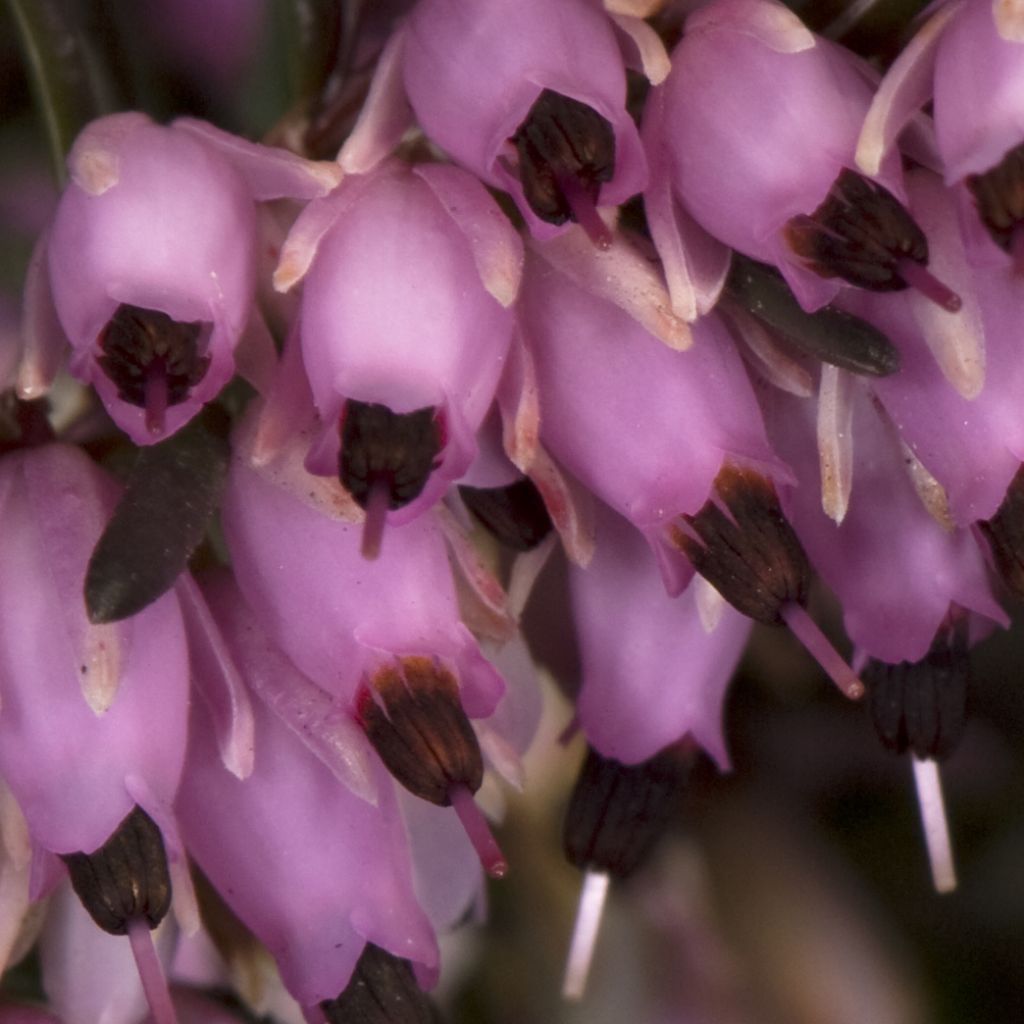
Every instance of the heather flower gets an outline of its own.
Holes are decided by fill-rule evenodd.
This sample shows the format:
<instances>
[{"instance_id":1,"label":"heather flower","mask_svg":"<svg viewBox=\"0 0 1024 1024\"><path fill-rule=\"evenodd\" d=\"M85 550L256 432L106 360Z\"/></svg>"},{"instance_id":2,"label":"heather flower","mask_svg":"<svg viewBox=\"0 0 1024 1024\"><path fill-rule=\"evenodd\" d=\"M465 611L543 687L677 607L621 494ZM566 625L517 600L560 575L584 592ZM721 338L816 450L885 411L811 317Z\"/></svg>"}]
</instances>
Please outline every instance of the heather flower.
<instances>
[{"instance_id":1,"label":"heather flower","mask_svg":"<svg viewBox=\"0 0 1024 1024\"><path fill-rule=\"evenodd\" d=\"M158 126L141 114L126 112L91 123L78 138L67 160L72 180L61 199L47 242L50 285L60 325L72 346L71 371L78 378L94 385L112 417L138 444L149 444L177 430L220 391L234 373L234 354L248 326L258 318L253 313L257 241L255 201L286 196L311 198L328 190L338 179L339 171L235 138L201 122L181 120L168 127ZM39 338L32 357L52 366L50 350L58 339ZM31 366L22 373L32 379Z\"/></svg>"},{"instance_id":2,"label":"heather flower","mask_svg":"<svg viewBox=\"0 0 1024 1024\"><path fill-rule=\"evenodd\" d=\"M730 764L722 732L722 706L726 690L749 635L752 622L734 609L715 600L705 582L695 578L677 600L667 599L656 565L638 532L609 510L599 509L594 558L586 569L570 568L570 581L576 629L582 665L582 685L577 701L577 719L590 744L605 756L630 765L649 759L668 745L690 736L724 768Z\"/></svg>"},{"instance_id":3,"label":"heather flower","mask_svg":"<svg viewBox=\"0 0 1024 1024\"><path fill-rule=\"evenodd\" d=\"M437 974L437 950L433 932L414 895L408 847L393 787L380 763L370 760L368 770L376 801L372 804L339 783L334 773L311 753L261 699L254 702L255 760L253 773L243 781L223 770L211 721L200 704L193 704L189 754L177 807L191 854L234 912L256 934L274 956L288 990L307 1010L343 992L367 940L417 963L426 982ZM227 618L216 594L212 604L231 645L239 641L238 619ZM229 590L219 591L224 600L233 596Z\"/></svg>"},{"instance_id":4,"label":"heather flower","mask_svg":"<svg viewBox=\"0 0 1024 1024\"><path fill-rule=\"evenodd\" d=\"M401 112L403 90L427 137L488 184L511 193L536 237L549 237L570 219L579 222L601 245L608 242L607 231L595 207L619 204L642 189L646 181L646 163L636 126L626 110L626 76L619 36L632 57L639 54L653 77L663 77L667 63L657 37L639 19L617 16L614 20L591 0L566 0L554 5L540 0L427 0L418 4L381 59L377 91L339 158L346 169L365 170L376 151L398 141L404 123Z\"/></svg>"},{"instance_id":5,"label":"heather flower","mask_svg":"<svg viewBox=\"0 0 1024 1024\"><path fill-rule=\"evenodd\" d=\"M313 473L337 475L368 516L368 529L380 530L386 510L395 525L410 520L437 501L448 485L466 472L477 454L475 436L492 402L512 334L513 319L506 307L517 294L522 245L510 224L477 180L457 168L432 164L410 169L396 161L365 177L348 179L335 193L306 207L285 243L275 281L281 289L305 278L299 322L303 359L322 430L306 463Z\"/></svg>"},{"instance_id":6,"label":"heather flower","mask_svg":"<svg viewBox=\"0 0 1024 1024\"><path fill-rule=\"evenodd\" d=\"M469 796L482 782L482 756L469 720L493 714L505 685L459 618L455 590L440 528L431 516L394 528L379 560L367 560L361 555L358 528L342 520L329 518L237 460L231 468L224 506L224 526L239 585L265 629L302 672L335 698L361 725L388 766L411 792L443 807L451 803L470 832L483 860L495 874L504 871L503 861Z\"/></svg>"},{"instance_id":7,"label":"heather flower","mask_svg":"<svg viewBox=\"0 0 1024 1024\"><path fill-rule=\"evenodd\" d=\"M1021 98L1024 83L1024 22L1018 5L980 0L934 4L931 15L890 68L880 86L865 123L857 151L858 164L869 174L885 160L900 134L921 107L933 99L935 137L946 183L956 190L967 249L973 263L986 268L1021 263L1023 242L1019 226L1024 212L1019 199L1024 173L1024 105Z\"/></svg>"},{"instance_id":8,"label":"heather flower","mask_svg":"<svg viewBox=\"0 0 1024 1024\"><path fill-rule=\"evenodd\" d=\"M817 309L834 298L845 283L886 292L915 286L949 309L958 308L957 298L927 272L928 241L903 206L898 154L892 153L869 180L852 170L857 137L872 96L865 72L848 53L811 33L788 9L772 0L717 0L688 17L685 35L673 53L672 70L650 115L663 121L650 130L668 149L667 167L658 168L673 181L679 201L702 227L729 246L753 258L778 266L805 309ZM655 238L673 237L670 228L660 224L653 232ZM664 221L668 214L663 201L653 212Z\"/></svg>"}]
</instances>

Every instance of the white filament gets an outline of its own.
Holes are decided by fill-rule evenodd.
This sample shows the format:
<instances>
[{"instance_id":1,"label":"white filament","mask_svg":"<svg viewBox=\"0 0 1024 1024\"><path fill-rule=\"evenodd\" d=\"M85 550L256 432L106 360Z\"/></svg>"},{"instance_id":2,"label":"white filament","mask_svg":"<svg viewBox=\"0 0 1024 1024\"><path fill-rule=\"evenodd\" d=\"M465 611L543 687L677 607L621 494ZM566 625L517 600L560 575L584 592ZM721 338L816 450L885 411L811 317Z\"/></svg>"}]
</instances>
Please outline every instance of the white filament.
<instances>
[{"instance_id":1,"label":"white filament","mask_svg":"<svg viewBox=\"0 0 1024 1024\"><path fill-rule=\"evenodd\" d=\"M932 759L921 760L915 757L912 761L919 805L934 885L937 892L944 893L953 891L957 887L957 882L938 764Z\"/></svg>"},{"instance_id":2,"label":"white filament","mask_svg":"<svg viewBox=\"0 0 1024 1024\"><path fill-rule=\"evenodd\" d=\"M584 875L583 886L579 901L572 939L562 987L563 998L570 1000L579 1000L584 993L605 905L610 879L607 873L587 870Z\"/></svg>"}]
</instances>

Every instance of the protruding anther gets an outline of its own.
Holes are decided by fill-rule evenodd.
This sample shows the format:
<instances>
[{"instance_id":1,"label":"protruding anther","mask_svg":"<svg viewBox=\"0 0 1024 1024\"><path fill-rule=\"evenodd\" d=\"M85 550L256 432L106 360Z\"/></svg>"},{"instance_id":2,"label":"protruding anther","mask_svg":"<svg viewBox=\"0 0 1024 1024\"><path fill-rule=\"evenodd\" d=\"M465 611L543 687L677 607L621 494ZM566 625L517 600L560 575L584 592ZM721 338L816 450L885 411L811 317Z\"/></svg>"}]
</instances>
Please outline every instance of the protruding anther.
<instances>
[{"instance_id":1,"label":"protruding anther","mask_svg":"<svg viewBox=\"0 0 1024 1024\"><path fill-rule=\"evenodd\" d=\"M935 760L913 757L912 761L918 800L934 886L938 893L952 892L957 886L957 881L938 764Z\"/></svg>"},{"instance_id":2,"label":"protruding anther","mask_svg":"<svg viewBox=\"0 0 1024 1024\"><path fill-rule=\"evenodd\" d=\"M607 872L587 870L584 876L562 988L562 998L575 1001L581 999L584 994L602 919L611 877Z\"/></svg>"},{"instance_id":3,"label":"protruding anther","mask_svg":"<svg viewBox=\"0 0 1024 1024\"><path fill-rule=\"evenodd\" d=\"M491 877L498 879L505 877L508 871L508 863L492 833L484 815L466 785L453 785L449 791L449 799L487 874Z\"/></svg>"},{"instance_id":4,"label":"protruding anther","mask_svg":"<svg viewBox=\"0 0 1024 1024\"><path fill-rule=\"evenodd\" d=\"M896 271L908 285L948 312L955 313L961 309L962 301L959 295L939 280L923 265L910 258L904 258L897 262Z\"/></svg>"},{"instance_id":5,"label":"protruding anther","mask_svg":"<svg viewBox=\"0 0 1024 1024\"><path fill-rule=\"evenodd\" d=\"M613 237L611 231L599 215L595 201L591 197L575 178L566 176L558 179L559 186L572 213L572 219L578 223L596 248L605 251L611 248Z\"/></svg>"},{"instance_id":6,"label":"protruding anther","mask_svg":"<svg viewBox=\"0 0 1024 1024\"><path fill-rule=\"evenodd\" d=\"M790 631L812 656L845 696L853 700L859 700L864 696L865 690L864 684L853 670L835 649L827 638L802 605L792 602L782 607L781 614Z\"/></svg>"}]
</instances>

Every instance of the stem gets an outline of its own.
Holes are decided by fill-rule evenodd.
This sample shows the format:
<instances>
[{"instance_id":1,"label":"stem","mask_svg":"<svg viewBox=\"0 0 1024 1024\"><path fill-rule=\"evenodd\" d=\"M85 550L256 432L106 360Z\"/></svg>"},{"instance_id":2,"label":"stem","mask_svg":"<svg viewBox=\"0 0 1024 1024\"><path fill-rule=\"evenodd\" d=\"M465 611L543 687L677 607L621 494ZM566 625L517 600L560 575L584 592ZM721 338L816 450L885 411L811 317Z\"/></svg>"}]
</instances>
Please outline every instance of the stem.
<instances>
[{"instance_id":1,"label":"stem","mask_svg":"<svg viewBox=\"0 0 1024 1024\"><path fill-rule=\"evenodd\" d=\"M610 879L608 873L589 870L585 872L563 983L562 994L566 1000L579 1000L584 994L604 910Z\"/></svg>"},{"instance_id":2,"label":"stem","mask_svg":"<svg viewBox=\"0 0 1024 1024\"><path fill-rule=\"evenodd\" d=\"M865 690L864 685L853 670L839 654L806 611L803 606L795 602L791 602L782 608L781 613L783 619L790 630L837 686L844 695L853 700L863 697Z\"/></svg>"},{"instance_id":3,"label":"stem","mask_svg":"<svg viewBox=\"0 0 1024 1024\"><path fill-rule=\"evenodd\" d=\"M166 977L160 960L157 955L148 923L140 916L128 922L127 933L142 985L152 1016L152 1024L179 1024L171 998Z\"/></svg>"},{"instance_id":4,"label":"stem","mask_svg":"<svg viewBox=\"0 0 1024 1024\"><path fill-rule=\"evenodd\" d=\"M452 805L487 874L494 878L502 878L507 874L508 864L494 837L482 812L475 802L469 789L464 785L453 785L449 791L448 795Z\"/></svg>"},{"instance_id":5,"label":"stem","mask_svg":"<svg viewBox=\"0 0 1024 1024\"><path fill-rule=\"evenodd\" d=\"M948 312L957 313L963 304L959 295L932 275L926 267L909 258L903 258L897 263L896 271L906 282L908 286L916 290Z\"/></svg>"},{"instance_id":6,"label":"stem","mask_svg":"<svg viewBox=\"0 0 1024 1024\"><path fill-rule=\"evenodd\" d=\"M938 893L948 893L956 888L957 882L938 764L932 759L921 760L915 757L912 761L919 805L934 886Z\"/></svg>"}]
</instances>

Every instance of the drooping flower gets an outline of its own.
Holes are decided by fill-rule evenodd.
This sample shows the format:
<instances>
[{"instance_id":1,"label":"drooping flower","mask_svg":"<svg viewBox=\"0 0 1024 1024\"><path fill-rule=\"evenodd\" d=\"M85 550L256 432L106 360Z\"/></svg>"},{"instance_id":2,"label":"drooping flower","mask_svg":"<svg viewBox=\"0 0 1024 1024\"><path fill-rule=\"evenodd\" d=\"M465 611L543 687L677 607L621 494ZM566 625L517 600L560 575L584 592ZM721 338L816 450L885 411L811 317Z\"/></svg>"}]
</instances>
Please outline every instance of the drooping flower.
<instances>
[{"instance_id":1,"label":"drooping flower","mask_svg":"<svg viewBox=\"0 0 1024 1024\"><path fill-rule=\"evenodd\" d=\"M662 46L650 28L637 18L610 16L591 0L564 0L556 5L539 0L429 0L419 3L382 58L377 91L339 158L346 169L362 170L375 148L396 142L404 123L399 111L403 91L426 134L455 160L492 186L510 192L537 237L549 237L569 220L577 220L600 244L607 244L607 231L595 207L618 204L641 190L646 182L646 163L636 127L626 109L626 73L620 44L644 62L653 78L663 77L668 64Z\"/></svg>"},{"instance_id":2,"label":"drooping flower","mask_svg":"<svg viewBox=\"0 0 1024 1024\"><path fill-rule=\"evenodd\" d=\"M306 207L286 241L275 280L281 289L305 278L299 325L303 359L322 429L307 462L312 472L337 476L373 521L391 509L390 521L400 525L422 512L468 469L477 452L475 436L492 402L513 330L512 314L505 308L516 296L522 257L521 241L481 184L459 168L431 164L411 169L396 160L369 176L348 179L335 193Z\"/></svg>"},{"instance_id":3,"label":"drooping flower","mask_svg":"<svg viewBox=\"0 0 1024 1024\"><path fill-rule=\"evenodd\" d=\"M858 164L870 175L886 159L904 128L929 100L934 100L934 129L946 183L955 188L969 257L976 265L985 267L1021 265L1024 258L1024 237L1020 230L1024 212L1020 197L1024 183L1024 17L1018 4L976 0L952 0L932 6L930 17L892 65L879 87L864 125L857 152Z\"/></svg>"},{"instance_id":4,"label":"drooping flower","mask_svg":"<svg viewBox=\"0 0 1024 1024\"><path fill-rule=\"evenodd\" d=\"M340 179L338 168L304 161L294 155L245 142L203 123L184 119L164 128L137 112L107 116L89 125L78 138L68 158L71 181L60 202L47 244L50 285L61 327L72 347L71 370L78 378L94 385L112 417L138 444L149 444L177 430L222 389L234 372L234 353L245 332L259 317L253 311L257 250L255 201L286 196L309 198L326 192Z\"/></svg>"},{"instance_id":5,"label":"drooping flower","mask_svg":"<svg viewBox=\"0 0 1024 1024\"><path fill-rule=\"evenodd\" d=\"M222 767L212 722L199 701L192 706L189 754L177 807L190 851L233 911L257 935L275 957L288 990L308 1010L344 991L367 941L415 962L425 983L436 977L438 954L433 932L414 895L408 846L393 785L377 759L366 761L375 803L353 792L260 700L254 701L255 733L254 771L241 781ZM245 622L224 601L238 601L237 594L223 587L211 592L211 604L232 647L245 638L239 627Z\"/></svg>"},{"instance_id":6,"label":"drooping flower","mask_svg":"<svg viewBox=\"0 0 1024 1024\"><path fill-rule=\"evenodd\" d=\"M671 73L649 113L663 122L651 130L668 150L666 169L681 204L713 236L756 260L777 265L805 309L816 309L835 298L844 282L881 292L916 287L953 310L958 298L928 273L928 240L904 208L897 153L890 154L869 179L853 170L857 138L872 97L866 74L849 53L811 33L790 10L772 0L717 0L688 17L684 37L673 53ZM667 217L663 204L655 209L656 216ZM672 235L656 227L654 237Z\"/></svg>"}]
</instances>

